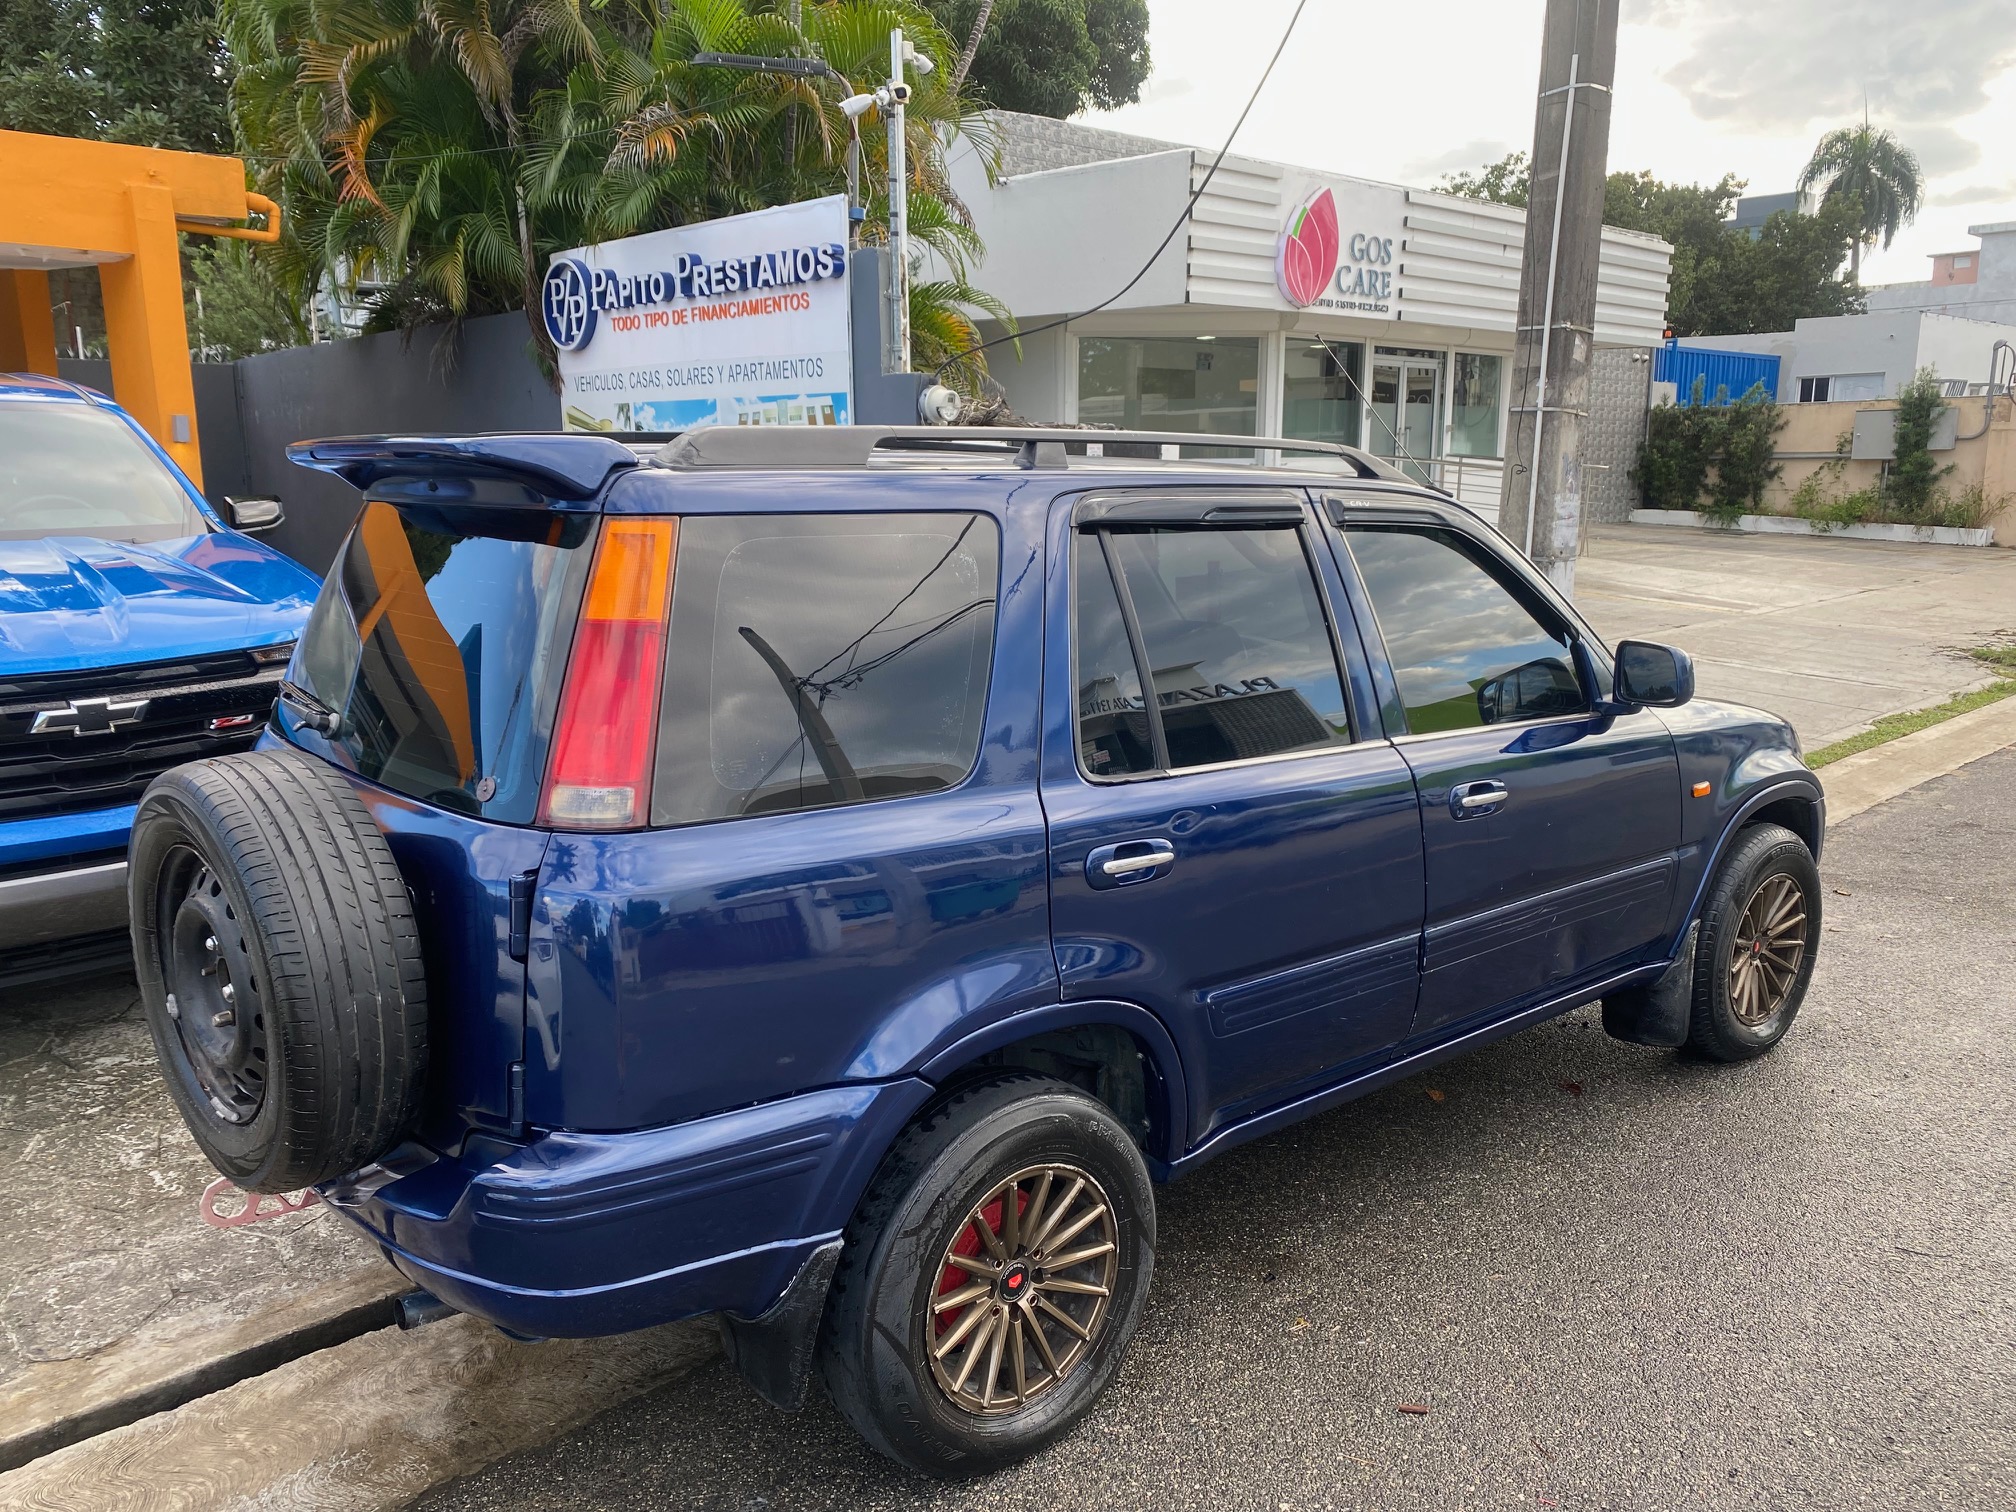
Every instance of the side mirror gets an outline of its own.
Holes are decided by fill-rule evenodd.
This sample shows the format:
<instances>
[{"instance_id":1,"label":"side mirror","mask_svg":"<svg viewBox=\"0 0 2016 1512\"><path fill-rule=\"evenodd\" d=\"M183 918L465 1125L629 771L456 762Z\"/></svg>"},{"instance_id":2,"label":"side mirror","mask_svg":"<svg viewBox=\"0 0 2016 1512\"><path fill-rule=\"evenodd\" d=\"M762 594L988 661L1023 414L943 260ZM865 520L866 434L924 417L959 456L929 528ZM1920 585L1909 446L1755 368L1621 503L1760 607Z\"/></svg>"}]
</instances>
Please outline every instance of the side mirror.
<instances>
[{"instance_id":1,"label":"side mirror","mask_svg":"<svg viewBox=\"0 0 2016 1512\"><path fill-rule=\"evenodd\" d=\"M1616 645L1614 695L1617 702L1640 707L1677 707L1691 700L1696 689L1691 659L1684 651L1662 644L1644 641L1624 641Z\"/></svg>"},{"instance_id":2,"label":"side mirror","mask_svg":"<svg viewBox=\"0 0 2016 1512\"><path fill-rule=\"evenodd\" d=\"M268 497L227 498L223 499L220 511L228 525L241 532L252 533L268 530L281 524L285 518L281 500Z\"/></svg>"}]
</instances>

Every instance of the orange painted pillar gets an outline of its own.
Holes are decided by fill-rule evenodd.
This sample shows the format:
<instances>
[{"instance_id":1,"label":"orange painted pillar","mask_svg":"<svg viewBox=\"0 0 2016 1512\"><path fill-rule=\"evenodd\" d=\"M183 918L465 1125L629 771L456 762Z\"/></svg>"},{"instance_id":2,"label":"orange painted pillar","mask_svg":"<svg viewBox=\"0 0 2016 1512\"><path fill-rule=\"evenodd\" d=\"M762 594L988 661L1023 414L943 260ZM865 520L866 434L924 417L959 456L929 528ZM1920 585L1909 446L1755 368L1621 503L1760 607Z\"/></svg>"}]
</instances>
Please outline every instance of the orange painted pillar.
<instances>
[{"instance_id":1,"label":"orange painted pillar","mask_svg":"<svg viewBox=\"0 0 2016 1512\"><path fill-rule=\"evenodd\" d=\"M27 372L53 377L57 375L57 355L48 275L43 271L27 269L0 270L0 372Z\"/></svg>"},{"instance_id":2,"label":"orange painted pillar","mask_svg":"<svg viewBox=\"0 0 2016 1512\"><path fill-rule=\"evenodd\" d=\"M161 182L132 182L127 185L134 255L100 266L113 384L118 403L155 438L200 488L201 478L193 383L184 307L173 191Z\"/></svg>"}]
</instances>

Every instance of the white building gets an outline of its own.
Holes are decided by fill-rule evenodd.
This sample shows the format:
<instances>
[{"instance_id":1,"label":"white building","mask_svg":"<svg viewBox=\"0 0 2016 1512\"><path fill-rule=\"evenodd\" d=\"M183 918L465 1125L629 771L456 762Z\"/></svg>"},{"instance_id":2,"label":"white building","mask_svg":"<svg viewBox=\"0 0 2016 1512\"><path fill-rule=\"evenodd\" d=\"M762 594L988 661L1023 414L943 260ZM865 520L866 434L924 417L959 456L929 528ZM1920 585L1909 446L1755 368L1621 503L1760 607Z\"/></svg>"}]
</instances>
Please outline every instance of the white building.
<instances>
[{"instance_id":1,"label":"white building","mask_svg":"<svg viewBox=\"0 0 2016 1512\"><path fill-rule=\"evenodd\" d=\"M1980 239L1976 248L1934 255L1933 277L1928 281L1871 286L1867 291L1867 309L1872 313L1887 311L1919 311L1985 321L2016 322L2016 220L1969 226L1968 234Z\"/></svg>"},{"instance_id":2,"label":"white building","mask_svg":"<svg viewBox=\"0 0 2016 1512\"><path fill-rule=\"evenodd\" d=\"M1101 312L1023 339L1020 362L1006 346L989 352L990 368L1023 418L1327 440L1363 445L1480 504L1499 500L1525 217L1518 209L1248 158L1227 157L1188 221L1130 289ZM951 177L988 249L975 281L1005 301L1026 331L1108 300L1146 265L1212 163L1211 152L1008 112L996 114L1002 177L990 185L977 145L962 138L951 151ZM1662 336L1671 248L1646 234L1604 229L1594 336L1597 345L1647 349Z\"/></svg>"},{"instance_id":3,"label":"white building","mask_svg":"<svg viewBox=\"0 0 2016 1512\"><path fill-rule=\"evenodd\" d=\"M1686 338L1685 347L1780 356L1777 399L1782 403L1890 399L1922 368L1934 369L1951 397L1987 392L1997 341L2016 345L2016 326L1912 310L1893 310L1866 314L1799 319L1792 331ZM2002 357L1998 379L2006 382L2016 350Z\"/></svg>"}]
</instances>

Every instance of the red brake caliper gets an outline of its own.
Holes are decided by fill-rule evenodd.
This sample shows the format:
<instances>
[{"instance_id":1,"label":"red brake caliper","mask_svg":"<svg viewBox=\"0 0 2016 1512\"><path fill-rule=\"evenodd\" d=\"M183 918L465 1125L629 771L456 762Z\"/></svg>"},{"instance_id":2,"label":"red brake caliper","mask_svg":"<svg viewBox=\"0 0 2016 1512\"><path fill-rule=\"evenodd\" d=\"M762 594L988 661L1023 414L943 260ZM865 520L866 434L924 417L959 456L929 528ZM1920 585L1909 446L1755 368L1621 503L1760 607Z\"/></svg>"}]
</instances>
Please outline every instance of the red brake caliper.
<instances>
[{"instance_id":1,"label":"red brake caliper","mask_svg":"<svg viewBox=\"0 0 2016 1512\"><path fill-rule=\"evenodd\" d=\"M941 1296L969 1284L977 1278L953 1265L947 1264L942 1271L936 1294ZM978 1229L970 1220L952 1247L952 1253L969 1257L981 1253L982 1243ZM981 1211L991 1229L998 1235L1001 1231L1002 1199L997 1199ZM943 1334L955 1325L967 1308L961 1307L939 1315L936 1320L936 1333ZM1017 1216L1025 1211L1029 1200L1028 1194L1017 1188Z\"/></svg>"}]
</instances>

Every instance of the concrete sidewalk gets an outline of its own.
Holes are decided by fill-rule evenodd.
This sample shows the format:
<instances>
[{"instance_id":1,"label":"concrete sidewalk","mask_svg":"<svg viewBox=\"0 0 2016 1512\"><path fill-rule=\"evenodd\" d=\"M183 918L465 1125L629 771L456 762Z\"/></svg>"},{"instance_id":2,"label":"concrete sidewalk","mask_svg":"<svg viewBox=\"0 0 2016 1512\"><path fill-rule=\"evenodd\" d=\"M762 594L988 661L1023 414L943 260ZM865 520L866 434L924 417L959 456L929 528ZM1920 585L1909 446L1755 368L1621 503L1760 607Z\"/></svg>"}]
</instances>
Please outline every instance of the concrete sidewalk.
<instances>
[{"instance_id":1,"label":"concrete sidewalk","mask_svg":"<svg viewBox=\"0 0 2016 1512\"><path fill-rule=\"evenodd\" d=\"M1860 731L1882 715L1927 707L1994 679L1964 653L1971 647L2016 635L2016 551L1798 537L1735 536L1628 525L1597 527L1577 568L1577 604L1607 638L1639 637L1675 643L1695 656L1700 693L1767 708L1790 719L1809 751Z\"/></svg>"}]
</instances>

